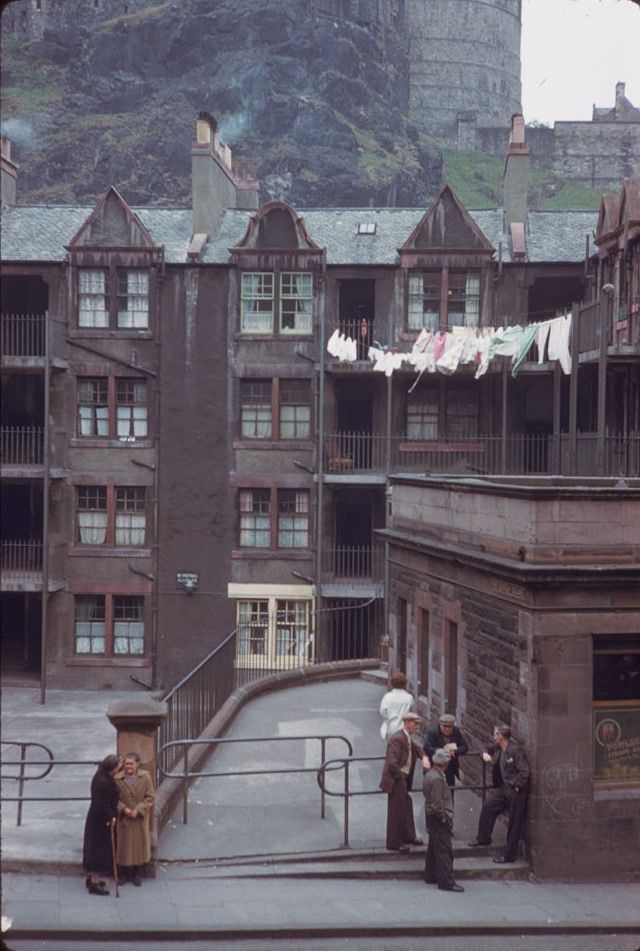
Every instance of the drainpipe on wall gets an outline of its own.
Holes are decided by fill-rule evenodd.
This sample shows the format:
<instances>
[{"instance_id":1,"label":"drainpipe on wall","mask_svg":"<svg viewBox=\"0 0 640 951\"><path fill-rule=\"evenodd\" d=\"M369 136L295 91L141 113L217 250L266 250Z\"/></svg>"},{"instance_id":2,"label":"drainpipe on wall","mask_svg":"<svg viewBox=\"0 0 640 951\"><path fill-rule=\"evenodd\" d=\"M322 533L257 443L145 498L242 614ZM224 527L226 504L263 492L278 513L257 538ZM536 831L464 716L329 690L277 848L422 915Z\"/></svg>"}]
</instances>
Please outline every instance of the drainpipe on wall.
<instances>
[{"instance_id":1,"label":"drainpipe on wall","mask_svg":"<svg viewBox=\"0 0 640 951\"><path fill-rule=\"evenodd\" d=\"M44 380L44 422L43 445L43 500L42 531L43 543L41 613L41 653L40 700L41 704L46 704L48 599L49 595L49 515L50 469L50 380L51 376L50 359L50 336L49 313L45 311L45 357Z\"/></svg>"},{"instance_id":2,"label":"drainpipe on wall","mask_svg":"<svg viewBox=\"0 0 640 951\"><path fill-rule=\"evenodd\" d=\"M319 300L319 372L318 395L317 428L317 478L318 482L316 548L316 569L315 573L316 591L316 661L319 653L322 600L321 593L322 566L323 522L323 495L324 491L323 482L324 460L324 384L325 362L325 330L326 308L326 248L322 259L321 282Z\"/></svg>"}]
</instances>

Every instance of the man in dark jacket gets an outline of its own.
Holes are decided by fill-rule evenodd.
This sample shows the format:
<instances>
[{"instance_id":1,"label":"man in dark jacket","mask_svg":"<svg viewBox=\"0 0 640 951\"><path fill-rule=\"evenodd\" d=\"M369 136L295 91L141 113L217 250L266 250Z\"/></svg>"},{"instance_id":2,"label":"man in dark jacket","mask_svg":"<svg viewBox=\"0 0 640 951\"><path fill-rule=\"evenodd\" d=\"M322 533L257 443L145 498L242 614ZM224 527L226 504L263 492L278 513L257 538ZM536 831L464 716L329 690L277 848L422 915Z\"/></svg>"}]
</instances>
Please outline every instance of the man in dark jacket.
<instances>
[{"instance_id":1,"label":"man in dark jacket","mask_svg":"<svg viewBox=\"0 0 640 951\"><path fill-rule=\"evenodd\" d=\"M410 844L422 844L416 835L410 791L412 784L415 762L419 756L425 764L422 748L413 742L412 738L417 731L421 718L415 713L409 712L403 715L403 729L391 736L387 743L383 771L379 788L388 794L386 841L387 849L408 853Z\"/></svg>"},{"instance_id":2,"label":"man in dark jacket","mask_svg":"<svg viewBox=\"0 0 640 951\"><path fill-rule=\"evenodd\" d=\"M508 812L508 826L506 846L503 855L494 858L494 862L503 863L516 861L520 837L525 820L530 780L530 766L525 750L512 740L511 729L507 726L497 726L494 732L495 745L492 752L483 753L484 761L493 765L493 778L494 788L490 790L480 814L477 838L468 844L472 847L490 845L495 820L501 813Z\"/></svg>"},{"instance_id":3,"label":"man in dark jacket","mask_svg":"<svg viewBox=\"0 0 640 951\"><path fill-rule=\"evenodd\" d=\"M467 753L468 745L463 735L455 723L455 717L450 714L444 714L440 717L438 725L427 732L424 742L424 753L432 762L434 753L438 749L445 749L449 754L450 758L445 770L446 781L450 787L455 787L455 781L459 774L459 758Z\"/></svg>"},{"instance_id":4,"label":"man in dark jacket","mask_svg":"<svg viewBox=\"0 0 640 951\"><path fill-rule=\"evenodd\" d=\"M423 781L423 790L425 798L426 825L429 839L425 862L424 878L426 883L437 883L440 890L461 892L465 890L455 882L453 872L452 830L453 824L453 805L451 791L445 776L447 766L451 760L447 751L441 748L433 753L432 766L425 774Z\"/></svg>"}]
</instances>

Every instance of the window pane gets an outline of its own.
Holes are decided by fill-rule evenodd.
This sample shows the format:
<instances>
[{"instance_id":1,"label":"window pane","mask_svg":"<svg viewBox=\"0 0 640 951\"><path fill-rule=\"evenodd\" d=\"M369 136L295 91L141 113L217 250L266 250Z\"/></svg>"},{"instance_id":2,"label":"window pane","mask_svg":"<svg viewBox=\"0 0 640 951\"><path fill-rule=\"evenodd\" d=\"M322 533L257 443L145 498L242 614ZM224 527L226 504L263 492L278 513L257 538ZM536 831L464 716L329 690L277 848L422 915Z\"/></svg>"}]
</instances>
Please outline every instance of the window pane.
<instances>
[{"instance_id":1,"label":"window pane","mask_svg":"<svg viewBox=\"0 0 640 951\"><path fill-rule=\"evenodd\" d=\"M114 624L114 654L139 655L144 654L144 598L135 596L115 596L113 600Z\"/></svg>"},{"instance_id":2,"label":"window pane","mask_svg":"<svg viewBox=\"0 0 640 951\"><path fill-rule=\"evenodd\" d=\"M78 323L79 327L100 328L109 326L108 301L106 289L106 273L101 270L94 270L82 269L78 272L79 282L79 306Z\"/></svg>"},{"instance_id":3,"label":"window pane","mask_svg":"<svg viewBox=\"0 0 640 951\"><path fill-rule=\"evenodd\" d=\"M273 274L269 272L260 272L248 273L244 272L241 278L241 331L247 333L273 333L273 299L274 295Z\"/></svg>"},{"instance_id":4,"label":"window pane","mask_svg":"<svg viewBox=\"0 0 640 951\"><path fill-rule=\"evenodd\" d=\"M77 398L78 402L78 436L98 436L105 437L109 436L108 391L106 378L80 378L78 382Z\"/></svg>"},{"instance_id":5,"label":"window pane","mask_svg":"<svg viewBox=\"0 0 640 951\"><path fill-rule=\"evenodd\" d=\"M252 654L265 656L267 651L268 627L268 601L239 601L238 606L238 655L246 655Z\"/></svg>"},{"instance_id":6,"label":"window pane","mask_svg":"<svg viewBox=\"0 0 640 951\"><path fill-rule=\"evenodd\" d=\"M310 334L312 330L313 290L312 274L302 272L283 272L280 279L280 329L282 333L301 334Z\"/></svg>"},{"instance_id":7,"label":"window pane","mask_svg":"<svg viewBox=\"0 0 640 951\"><path fill-rule=\"evenodd\" d=\"M148 325L149 299L149 283L148 272L143 270L118 271L118 328L127 328L146 329Z\"/></svg>"},{"instance_id":8,"label":"window pane","mask_svg":"<svg viewBox=\"0 0 640 951\"><path fill-rule=\"evenodd\" d=\"M435 332L439 329L440 317L441 275L440 271L430 271L422 273L409 275L408 330L417 332L424 328Z\"/></svg>"},{"instance_id":9,"label":"window pane","mask_svg":"<svg viewBox=\"0 0 640 951\"><path fill-rule=\"evenodd\" d=\"M270 491L262 489L256 490L240 490L239 495L240 523L240 547L248 547L269 548L271 543L270 502Z\"/></svg>"},{"instance_id":10,"label":"window pane","mask_svg":"<svg viewBox=\"0 0 640 951\"><path fill-rule=\"evenodd\" d=\"M477 326L479 322L480 298L480 278L478 272L449 272L448 302L448 326Z\"/></svg>"},{"instance_id":11,"label":"window pane","mask_svg":"<svg viewBox=\"0 0 640 951\"><path fill-rule=\"evenodd\" d=\"M408 395L406 433L408 439L423 440L436 439L438 435L438 395L436 390L418 391Z\"/></svg>"},{"instance_id":12,"label":"window pane","mask_svg":"<svg viewBox=\"0 0 640 951\"><path fill-rule=\"evenodd\" d=\"M310 385L308 380L282 380L280 384L280 438L308 438L310 434L311 411L310 400Z\"/></svg>"},{"instance_id":13,"label":"window pane","mask_svg":"<svg viewBox=\"0 0 640 951\"><path fill-rule=\"evenodd\" d=\"M105 596L77 596L75 600L75 630L74 634L75 646L75 652L79 654L105 654Z\"/></svg>"},{"instance_id":14,"label":"window pane","mask_svg":"<svg viewBox=\"0 0 640 951\"><path fill-rule=\"evenodd\" d=\"M147 390L145 381L133 380L117 380L117 435L119 439L145 438L148 434L147 415Z\"/></svg>"},{"instance_id":15,"label":"window pane","mask_svg":"<svg viewBox=\"0 0 640 951\"><path fill-rule=\"evenodd\" d=\"M304 663L308 658L308 652L310 637L308 622L308 602L304 601L282 600L276 600L276 641L275 648L277 657L293 657Z\"/></svg>"},{"instance_id":16,"label":"window pane","mask_svg":"<svg viewBox=\"0 0 640 951\"><path fill-rule=\"evenodd\" d=\"M271 402L272 386L271 380L242 380L240 387L241 417L241 435L246 438L270 438L272 434L272 406Z\"/></svg>"},{"instance_id":17,"label":"window pane","mask_svg":"<svg viewBox=\"0 0 640 951\"><path fill-rule=\"evenodd\" d=\"M479 429L479 408L476 394L472 392L466 393L448 393L446 400L446 430L448 436L457 437L474 437L478 435Z\"/></svg>"},{"instance_id":18,"label":"window pane","mask_svg":"<svg viewBox=\"0 0 640 951\"><path fill-rule=\"evenodd\" d=\"M309 543L309 493L305 490L279 490L278 495L278 547L287 548L307 548Z\"/></svg>"}]
</instances>

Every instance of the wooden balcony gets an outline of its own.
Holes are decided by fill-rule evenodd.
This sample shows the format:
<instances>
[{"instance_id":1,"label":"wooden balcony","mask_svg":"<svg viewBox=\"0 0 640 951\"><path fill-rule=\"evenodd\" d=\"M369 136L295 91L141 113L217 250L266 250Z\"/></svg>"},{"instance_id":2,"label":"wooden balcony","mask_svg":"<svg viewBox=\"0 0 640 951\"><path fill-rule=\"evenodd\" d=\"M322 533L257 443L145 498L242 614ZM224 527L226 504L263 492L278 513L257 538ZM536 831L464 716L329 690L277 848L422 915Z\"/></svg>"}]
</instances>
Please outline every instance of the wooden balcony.
<instances>
[{"instance_id":1,"label":"wooden balcony","mask_svg":"<svg viewBox=\"0 0 640 951\"><path fill-rule=\"evenodd\" d=\"M0 317L0 351L4 362L11 362L11 358L45 358L45 338L46 318L45 314L12 314L2 313Z\"/></svg>"}]
</instances>

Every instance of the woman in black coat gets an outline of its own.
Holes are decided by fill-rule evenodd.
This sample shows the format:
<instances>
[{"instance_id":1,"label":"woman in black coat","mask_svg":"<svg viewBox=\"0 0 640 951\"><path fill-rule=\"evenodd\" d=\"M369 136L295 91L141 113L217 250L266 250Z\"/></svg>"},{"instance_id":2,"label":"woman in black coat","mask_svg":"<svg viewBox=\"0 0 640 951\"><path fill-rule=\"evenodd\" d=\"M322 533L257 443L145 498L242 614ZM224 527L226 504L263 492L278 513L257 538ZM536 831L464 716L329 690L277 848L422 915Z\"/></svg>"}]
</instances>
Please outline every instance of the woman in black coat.
<instances>
[{"instance_id":1,"label":"woman in black coat","mask_svg":"<svg viewBox=\"0 0 640 951\"><path fill-rule=\"evenodd\" d=\"M83 847L83 866L87 874L85 883L89 894L108 895L104 881L98 881L99 874L110 874L113 866L111 843L111 822L117 817L118 790L113 778L120 767L120 757L111 753L100 764L91 782L91 802L85 823Z\"/></svg>"}]
</instances>

